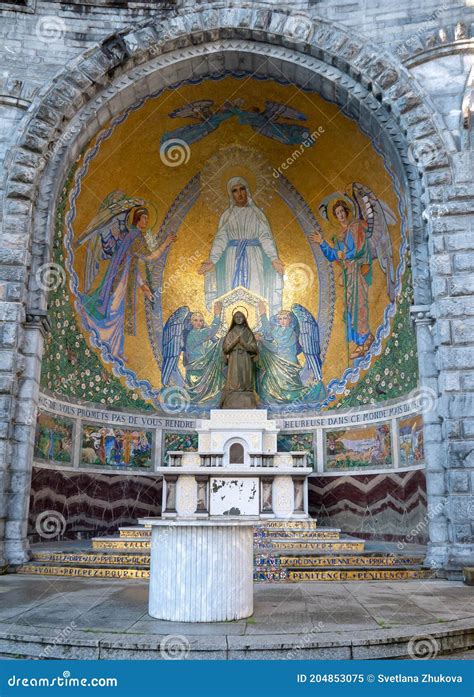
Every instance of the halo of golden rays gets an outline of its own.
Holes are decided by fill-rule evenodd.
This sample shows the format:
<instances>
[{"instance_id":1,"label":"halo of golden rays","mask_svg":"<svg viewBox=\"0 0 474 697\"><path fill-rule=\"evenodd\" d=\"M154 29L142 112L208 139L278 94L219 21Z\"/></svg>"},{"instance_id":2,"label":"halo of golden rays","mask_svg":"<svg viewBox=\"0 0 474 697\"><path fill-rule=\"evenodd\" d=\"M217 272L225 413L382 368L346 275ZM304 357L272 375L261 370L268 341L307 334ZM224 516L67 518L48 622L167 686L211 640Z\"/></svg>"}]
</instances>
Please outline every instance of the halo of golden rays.
<instances>
[{"instance_id":1,"label":"halo of golden rays","mask_svg":"<svg viewBox=\"0 0 474 697\"><path fill-rule=\"evenodd\" d=\"M275 192L275 180L272 173L272 167L265 157L260 152L249 147L235 144L220 149L206 161L200 173L201 189L201 194L208 208L216 212L222 213L229 205L229 199L227 189L227 183L231 177L240 176L248 180L253 200L257 205L262 206L270 202Z\"/></svg>"},{"instance_id":2,"label":"halo of golden rays","mask_svg":"<svg viewBox=\"0 0 474 697\"><path fill-rule=\"evenodd\" d=\"M247 319L248 319L249 315L248 308L243 305L237 305L236 307L232 309L232 317L238 312L244 313Z\"/></svg>"}]
</instances>

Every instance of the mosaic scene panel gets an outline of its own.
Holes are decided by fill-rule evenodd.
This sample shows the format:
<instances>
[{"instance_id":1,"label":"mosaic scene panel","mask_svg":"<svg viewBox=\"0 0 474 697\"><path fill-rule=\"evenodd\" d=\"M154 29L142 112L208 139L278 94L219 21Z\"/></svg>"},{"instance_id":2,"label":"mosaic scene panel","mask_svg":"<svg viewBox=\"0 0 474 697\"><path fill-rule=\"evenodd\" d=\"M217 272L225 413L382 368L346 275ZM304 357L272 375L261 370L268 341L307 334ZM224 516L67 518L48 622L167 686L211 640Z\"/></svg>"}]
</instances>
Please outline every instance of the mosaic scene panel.
<instances>
[{"instance_id":1,"label":"mosaic scene panel","mask_svg":"<svg viewBox=\"0 0 474 697\"><path fill-rule=\"evenodd\" d=\"M326 452L325 471L332 471L389 468L392 463L392 452L390 430L390 424L386 423L360 428L350 428L331 431L327 431L325 435Z\"/></svg>"},{"instance_id":2,"label":"mosaic scene panel","mask_svg":"<svg viewBox=\"0 0 474 697\"><path fill-rule=\"evenodd\" d=\"M296 433L279 433L277 437L277 450L285 452L296 451L305 451L307 454L307 463L309 467L314 467L315 457L314 459L313 436L313 432L306 432L304 433L298 432Z\"/></svg>"},{"instance_id":3,"label":"mosaic scene panel","mask_svg":"<svg viewBox=\"0 0 474 697\"><path fill-rule=\"evenodd\" d=\"M416 415L399 421L400 466L410 466L424 463L424 450L423 423L421 415Z\"/></svg>"},{"instance_id":4,"label":"mosaic scene panel","mask_svg":"<svg viewBox=\"0 0 474 697\"><path fill-rule=\"evenodd\" d=\"M82 466L94 466L117 469L148 470L152 469L152 433L148 431L127 429L115 427L94 425L83 425L82 444L80 461Z\"/></svg>"},{"instance_id":5,"label":"mosaic scene panel","mask_svg":"<svg viewBox=\"0 0 474 697\"><path fill-rule=\"evenodd\" d=\"M197 452L198 448L198 433L187 433L165 432L163 435L163 456L166 460L167 453L170 451Z\"/></svg>"},{"instance_id":6,"label":"mosaic scene panel","mask_svg":"<svg viewBox=\"0 0 474 697\"><path fill-rule=\"evenodd\" d=\"M72 444L73 422L68 419L51 415L46 413L40 412L38 415L36 428L34 450L34 457L39 459L70 464L72 460Z\"/></svg>"}]
</instances>

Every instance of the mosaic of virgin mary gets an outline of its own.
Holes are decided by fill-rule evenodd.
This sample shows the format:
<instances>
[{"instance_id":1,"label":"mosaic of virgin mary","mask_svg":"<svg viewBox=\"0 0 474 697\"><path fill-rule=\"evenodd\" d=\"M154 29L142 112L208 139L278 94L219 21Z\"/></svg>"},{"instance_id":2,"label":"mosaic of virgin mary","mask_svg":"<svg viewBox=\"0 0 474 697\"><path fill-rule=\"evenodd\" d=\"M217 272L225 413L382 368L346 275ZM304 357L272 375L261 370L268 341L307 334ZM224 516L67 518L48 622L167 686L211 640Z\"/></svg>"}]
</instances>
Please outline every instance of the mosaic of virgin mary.
<instances>
[{"instance_id":1,"label":"mosaic of virgin mary","mask_svg":"<svg viewBox=\"0 0 474 697\"><path fill-rule=\"evenodd\" d=\"M284 266L280 259L270 225L263 211L254 203L248 182L243 177L237 176L228 180L227 189L229 197L229 206L221 216L208 259L200 266L199 273L205 275L205 292L206 304L209 309L214 301L236 287L241 286L266 299L269 304L271 314L277 313L282 308L283 279Z\"/></svg>"}]
</instances>

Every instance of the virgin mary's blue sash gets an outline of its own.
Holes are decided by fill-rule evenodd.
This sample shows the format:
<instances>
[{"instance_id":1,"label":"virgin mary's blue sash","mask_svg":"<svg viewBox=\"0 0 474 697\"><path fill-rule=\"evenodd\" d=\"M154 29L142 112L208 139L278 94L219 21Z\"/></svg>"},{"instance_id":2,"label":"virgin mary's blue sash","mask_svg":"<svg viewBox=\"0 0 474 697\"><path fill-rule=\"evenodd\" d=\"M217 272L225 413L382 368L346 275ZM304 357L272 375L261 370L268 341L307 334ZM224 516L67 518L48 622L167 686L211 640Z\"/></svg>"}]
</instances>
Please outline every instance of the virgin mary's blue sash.
<instances>
[{"instance_id":1,"label":"virgin mary's blue sash","mask_svg":"<svg viewBox=\"0 0 474 697\"><path fill-rule=\"evenodd\" d=\"M236 253L235 268L233 276L232 284L234 288L240 285L248 288L249 280L249 263L247 253L247 248L250 246L261 246L259 239L243 239L241 240L230 240L228 243L227 248L234 247L236 248Z\"/></svg>"}]
</instances>

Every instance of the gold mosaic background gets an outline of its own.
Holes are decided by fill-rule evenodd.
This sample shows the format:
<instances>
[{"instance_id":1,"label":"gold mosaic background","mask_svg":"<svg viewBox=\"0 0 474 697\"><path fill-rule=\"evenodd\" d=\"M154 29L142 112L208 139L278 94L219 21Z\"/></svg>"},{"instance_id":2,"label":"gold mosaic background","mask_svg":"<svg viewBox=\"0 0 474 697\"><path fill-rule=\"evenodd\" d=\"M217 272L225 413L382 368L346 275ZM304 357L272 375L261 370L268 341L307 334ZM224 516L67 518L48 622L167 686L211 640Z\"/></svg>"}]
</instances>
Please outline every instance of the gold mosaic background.
<instances>
[{"instance_id":1,"label":"gold mosaic background","mask_svg":"<svg viewBox=\"0 0 474 697\"><path fill-rule=\"evenodd\" d=\"M201 171L216 153L236 144L264 159L276 169L301 146L284 144L260 134L247 125L239 125L235 118L227 120L216 130L197 142L191 143L189 162L175 167L166 166L160 157L160 139L163 133L193 122L187 118L170 118L169 114L175 109L198 99L212 99L217 107L227 100L244 99L246 109L263 108L266 101L278 102L305 113L310 134L320 129L319 137L283 173L310 207L328 240L338 231L319 216L318 206L323 198L355 181L366 184L398 214L398 202L389 173L368 138L334 105L327 103L317 95L269 81L230 78L194 85L185 85L150 100L125 120L101 146L82 182L73 228L76 239L87 228L106 196L118 188L128 195L142 198L157 212L151 218L152 231L157 231L176 197L194 175ZM228 178L237 174L245 176L255 193L256 180L254 165L243 160L240 165L224 166L220 175L215 177L216 197L201 196L184 221L169 254L164 274L163 313L164 321L179 305L188 305L191 310L201 310L209 322L213 318L204 305L204 279L196 271L207 257L216 232L220 214L228 206L225 188ZM308 265L314 273L314 282L311 286L296 290L284 289L284 308L295 302L303 304L317 317L318 289L316 266L308 243L299 224L284 201L267 187L263 193L256 192L254 198L268 218L281 259L287 268L296 263ZM137 291L137 335L125 337L125 354L129 358L128 365L140 379L148 379L154 387L160 386L160 372L152 352L145 320L143 296ZM336 284L335 316L328 350L323 366L323 382L341 375L345 367L345 329L343 321L343 295L341 287ZM388 303L384 275L375 261L373 282L370 291L370 324L373 333L382 320L384 309ZM85 250L85 245L76 250L74 264L82 289ZM394 252L394 269L399 261L400 223L390 228ZM183 261L191 258L184 273L181 269Z\"/></svg>"}]
</instances>

